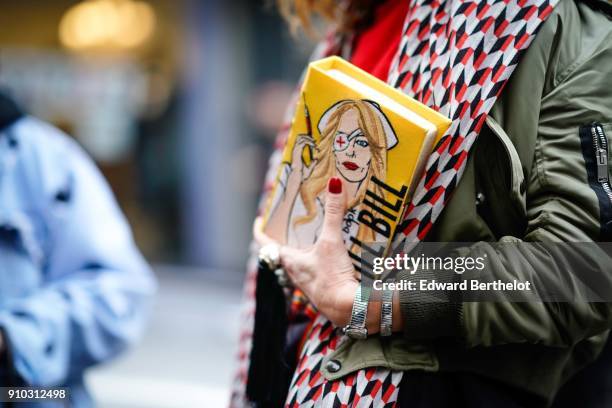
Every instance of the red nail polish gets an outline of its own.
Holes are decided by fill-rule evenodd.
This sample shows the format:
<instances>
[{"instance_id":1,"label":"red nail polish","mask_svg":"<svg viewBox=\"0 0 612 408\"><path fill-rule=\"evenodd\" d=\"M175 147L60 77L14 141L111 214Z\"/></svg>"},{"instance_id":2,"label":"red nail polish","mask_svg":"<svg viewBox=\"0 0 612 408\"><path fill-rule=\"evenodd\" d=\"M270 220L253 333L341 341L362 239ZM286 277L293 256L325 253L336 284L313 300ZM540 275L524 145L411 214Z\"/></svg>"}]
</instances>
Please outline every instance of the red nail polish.
<instances>
[{"instance_id":1,"label":"red nail polish","mask_svg":"<svg viewBox=\"0 0 612 408\"><path fill-rule=\"evenodd\" d=\"M333 194L340 194L342 191L342 183L340 179L336 177L332 177L334 178L330 178L328 185L328 191Z\"/></svg>"}]
</instances>

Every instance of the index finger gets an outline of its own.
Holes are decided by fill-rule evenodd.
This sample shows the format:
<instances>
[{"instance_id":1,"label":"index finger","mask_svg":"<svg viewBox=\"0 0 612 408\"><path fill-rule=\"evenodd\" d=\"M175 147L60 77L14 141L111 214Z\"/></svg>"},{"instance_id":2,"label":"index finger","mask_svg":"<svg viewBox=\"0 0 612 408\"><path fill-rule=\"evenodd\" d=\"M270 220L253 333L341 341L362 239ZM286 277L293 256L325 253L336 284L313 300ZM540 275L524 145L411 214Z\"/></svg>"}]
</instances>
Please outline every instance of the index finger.
<instances>
[{"instance_id":1,"label":"index finger","mask_svg":"<svg viewBox=\"0 0 612 408\"><path fill-rule=\"evenodd\" d=\"M264 225L263 224L263 217L259 216L255 219L253 226L253 235L256 242L262 247L269 244L274 244L281 245L277 241L266 235L263 230Z\"/></svg>"}]
</instances>

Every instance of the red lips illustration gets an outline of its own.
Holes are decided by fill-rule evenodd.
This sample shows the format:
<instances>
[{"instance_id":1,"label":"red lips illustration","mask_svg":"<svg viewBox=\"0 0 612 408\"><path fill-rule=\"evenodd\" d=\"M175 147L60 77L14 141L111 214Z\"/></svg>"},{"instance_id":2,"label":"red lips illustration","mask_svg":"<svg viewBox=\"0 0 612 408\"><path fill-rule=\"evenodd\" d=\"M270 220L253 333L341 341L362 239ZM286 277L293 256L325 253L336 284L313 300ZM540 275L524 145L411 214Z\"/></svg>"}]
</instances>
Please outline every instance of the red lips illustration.
<instances>
[{"instance_id":1,"label":"red lips illustration","mask_svg":"<svg viewBox=\"0 0 612 408\"><path fill-rule=\"evenodd\" d=\"M355 163L350 161L346 161L341 164L347 169L350 170L355 170L359 168L359 166Z\"/></svg>"}]
</instances>

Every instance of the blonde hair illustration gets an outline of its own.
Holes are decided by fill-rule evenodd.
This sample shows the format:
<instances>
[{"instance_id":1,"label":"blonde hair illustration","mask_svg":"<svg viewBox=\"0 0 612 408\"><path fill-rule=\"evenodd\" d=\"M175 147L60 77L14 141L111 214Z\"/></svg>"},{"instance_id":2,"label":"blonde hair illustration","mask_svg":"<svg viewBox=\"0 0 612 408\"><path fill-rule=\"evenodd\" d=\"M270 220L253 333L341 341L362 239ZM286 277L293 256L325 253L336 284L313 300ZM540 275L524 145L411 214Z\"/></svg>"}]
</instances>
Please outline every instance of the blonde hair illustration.
<instances>
[{"instance_id":1,"label":"blonde hair illustration","mask_svg":"<svg viewBox=\"0 0 612 408\"><path fill-rule=\"evenodd\" d=\"M371 154L371 158L366 177L362 180L356 195L348 204L348 208L353 208L363 201L366 191L369 189L378 196L384 196L384 192L379 185L369 182L373 176L382 181L385 180L387 161L387 150L396 144L397 140L386 117L374 102L363 100L343 100L330 107L322 117L319 127L321 138L314 151L314 168L311 175L303 182L299 192L306 211L305 215L294 220L294 226L305 224L313 220L317 214L316 198L325 190L328 181L331 177L335 177L337 172L333 144L343 115L351 110L357 110L359 127L368 141ZM372 241L376 239L374 231L359 226L357 238L363 242Z\"/></svg>"}]
</instances>

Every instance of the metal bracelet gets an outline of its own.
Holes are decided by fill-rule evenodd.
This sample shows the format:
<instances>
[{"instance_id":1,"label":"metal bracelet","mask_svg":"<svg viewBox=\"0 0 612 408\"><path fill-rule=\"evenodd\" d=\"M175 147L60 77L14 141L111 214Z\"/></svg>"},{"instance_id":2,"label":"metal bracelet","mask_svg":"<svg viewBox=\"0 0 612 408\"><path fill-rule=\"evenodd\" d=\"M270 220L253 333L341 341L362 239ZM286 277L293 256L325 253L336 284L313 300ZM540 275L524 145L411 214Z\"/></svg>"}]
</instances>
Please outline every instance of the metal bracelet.
<instances>
[{"instance_id":1,"label":"metal bracelet","mask_svg":"<svg viewBox=\"0 0 612 408\"><path fill-rule=\"evenodd\" d=\"M351 315L351 318L349 324L343 328L343 333L353 339L362 340L367 338L368 333L366 325L367 317L367 312L371 290L369 287L363 287L363 283L360 283L357 288L354 298Z\"/></svg>"},{"instance_id":2,"label":"metal bracelet","mask_svg":"<svg viewBox=\"0 0 612 408\"><path fill-rule=\"evenodd\" d=\"M380 336L392 336L392 324L393 302L393 292L388 289L383 289L381 297L381 305L380 328Z\"/></svg>"}]
</instances>

